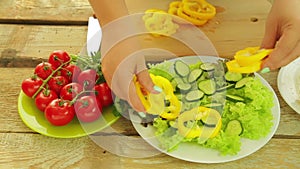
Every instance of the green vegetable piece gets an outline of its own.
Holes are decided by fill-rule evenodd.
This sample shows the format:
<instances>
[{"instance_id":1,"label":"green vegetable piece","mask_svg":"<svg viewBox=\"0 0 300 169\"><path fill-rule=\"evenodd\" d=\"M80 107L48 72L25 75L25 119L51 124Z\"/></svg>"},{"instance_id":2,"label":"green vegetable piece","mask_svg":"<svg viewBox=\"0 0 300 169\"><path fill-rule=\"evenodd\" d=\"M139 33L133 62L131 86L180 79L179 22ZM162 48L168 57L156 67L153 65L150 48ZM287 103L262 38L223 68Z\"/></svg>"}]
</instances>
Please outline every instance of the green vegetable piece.
<instances>
[{"instance_id":1,"label":"green vegetable piece","mask_svg":"<svg viewBox=\"0 0 300 169\"><path fill-rule=\"evenodd\" d=\"M239 96L234 95L226 94L226 99L237 102L244 102L244 98L243 98Z\"/></svg>"},{"instance_id":2,"label":"green vegetable piece","mask_svg":"<svg viewBox=\"0 0 300 169\"><path fill-rule=\"evenodd\" d=\"M190 72L190 69L188 65L182 61L181 60L177 60L175 63L175 71L178 75L182 77L186 77Z\"/></svg>"},{"instance_id":3,"label":"green vegetable piece","mask_svg":"<svg viewBox=\"0 0 300 169\"><path fill-rule=\"evenodd\" d=\"M191 84L185 83L179 83L177 86L178 89L180 89L180 91L185 92L189 91L192 87Z\"/></svg>"},{"instance_id":4,"label":"green vegetable piece","mask_svg":"<svg viewBox=\"0 0 300 169\"><path fill-rule=\"evenodd\" d=\"M225 132L226 133L230 135L241 135L243 131L243 128L241 122L238 120L232 120L230 121L229 121L226 127Z\"/></svg>"},{"instance_id":5,"label":"green vegetable piece","mask_svg":"<svg viewBox=\"0 0 300 169\"><path fill-rule=\"evenodd\" d=\"M191 83L195 81L202 75L203 71L202 69L195 69L191 71L188 77L188 82Z\"/></svg>"},{"instance_id":6,"label":"green vegetable piece","mask_svg":"<svg viewBox=\"0 0 300 169\"><path fill-rule=\"evenodd\" d=\"M198 90L194 90L189 92L186 94L186 100L189 101L197 101L201 99L202 97L203 99L204 93L202 91Z\"/></svg>"},{"instance_id":7,"label":"green vegetable piece","mask_svg":"<svg viewBox=\"0 0 300 169\"><path fill-rule=\"evenodd\" d=\"M214 94L216 91L216 82L212 79L208 79L206 80L200 81L198 85L198 88L205 93L205 94L210 95Z\"/></svg>"},{"instance_id":8,"label":"green vegetable piece","mask_svg":"<svg viewBox=\"0 0 300 169\"><path fill-rule=\"evenodd\" d=\"M204 63L200 65L200 68L205 71L213 71L215 68L215 64L213 63Z\"/></svg>"},{"instance_id":9,"label":"green vegetable piece","mask_svg":"<svg viewBox=\"0 0 300 169\"><path fill-rule=\"evenodd\" d=\"M243 77L241 73L229 72L229 71L225 73L225 79L230 82L236 82L242 79Z\"/></svg>"},{"instance_id":10,"label":"green vegetable piece","mask_svg":"<svg viewBox=\"0 0 300 169\"><path fill-rule=\"evenodd\" d=\"M245 86L248 82L254 79L253 77L246 77L244 78L243 78L237 82L236 81L235 88L239 89L237 88L241 88Z\"/></svg>"},{"instance_id":11,"label":"green vegetable piece","mask_svg":"<svg viewBox=\"0 0 300 169\"><path fill-rule=\"evenodd\" d=\"M173 79L173 76L169 73L163 70L156 68L152 68L148 70L149 72L150 73L157 76L161 76L169 80L170 81L174 80Z\"/></svg>"},{"instance_id":12,"label":"green vegetable piece","mask_svg":"<svg viewBox=\"0 0 300 169\"><path fill-rule=\"evenodd\" d=\"M210 103L208 104L203 105L204 107L213 108L220 107L224 105L221 103Z\"/></svg>"},{"instance_id":13,"label":"green vegetable piece","mask_svg":"<svg viewBox=\"0 0 300 169\"><path fill-rule=\"evenodd\" d=\"M228 85L218 88L217 91L218 92L226 90L236 85L234 84L228 84Z\"/></svg>"}]
</instances>

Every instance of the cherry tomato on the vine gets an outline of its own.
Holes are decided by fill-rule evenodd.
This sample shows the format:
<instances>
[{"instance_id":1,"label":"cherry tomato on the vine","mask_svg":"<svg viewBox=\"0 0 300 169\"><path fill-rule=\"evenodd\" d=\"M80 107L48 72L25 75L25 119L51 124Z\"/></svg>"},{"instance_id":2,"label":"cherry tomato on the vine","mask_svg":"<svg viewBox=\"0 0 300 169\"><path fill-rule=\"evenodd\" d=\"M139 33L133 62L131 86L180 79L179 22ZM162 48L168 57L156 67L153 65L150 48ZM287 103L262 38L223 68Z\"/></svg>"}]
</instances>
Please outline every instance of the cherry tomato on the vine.
<instances>
[{"instance_id":1,"label":"cherry tomato on the vine","mask_svg":"<svg viewBox=\"0 0 300 169\"><path fill-rule=\"evenodd\" d=\"M83 87L78 83L76 83L72 82L74 83L70 83L66 85L61 89L60 94L60 98L65 99L63 100L68 100L72 101L79 93L83 91Z\"/></svg>"},{"instance_id":2,"label":"cherry tomato on the vine","mask_svg":"<svg viewBox=\"0 0 300 169\"><path fill-rule=\"evenodd\" d=\"M53 66L53 65L48 62L41 62L43 63L39 63L35 68L35 69L34 73L39 77L44 80L48 78L46 77L49 77L55 69Z\"/></svg>"},{"instance_id":3,"label":"cherry tomato on the vine","mask_svg":"<svg viewBox=\"0 0 300 169\"><path fill-rule=\"evenodd\" d=\"M62 68L61 71L61 75L67 78L69 82L77 82L77 78L81 72L81 71L80 67L77 66L73 64L69 64L71 65L68 65Z\"/></svg>"},{"instance_id":4,"label":"cherry tomato on the vine","mask_svg":"<svg viewBox=\"0 0 300 169\"><path fill-rule=\"evenodd\" d=\"M113 99L111 90L107 84L106 82L94 86L93 90L95 90L95 94L97 99L100 101L102 106L105 107L110 105L113 104Z\"/></svg>"},{"instance_id":5,"label":"cherry tomato on the vine","mask_svg":"<svg viewBox=\"0 0 300 169\"><path fill-rule=\"evenodd\" d=\"M48 82L49 88L53 90L59 95L60 90L67 84L68 84L68 80L63 76L55 76L51 78Z\"/></svg>"},{"instance_id":6,"label":"cherry tomato on the vine","mask_svg":"<svg viewBox=\"0 0 300 169\"><path fill-rule=\"evenodd\" d=\"M62 126L67 124L71 122L73 119L75 115L74 107L71 105L69 101L67 101L60 99L55 99L47 106L44 112L45 114L46 119L53 125L58 126Z\"/></svg>"},{"instance_id":7,"label":"cherry tomato on the vine","mask_svg":"<svg viewBox=\"0 0 300 169\"><path fill-rule=\"evenodd\" d=\"M68 53L62 50L56 50L52 52L49 57L48 62L52 64L54 68L58 68L61 65L71 60L71 59Z\"/></svg>"},{"instance_id":8,"label":"cherry tomato on the vine","mask_svg":"<svg viewBox=\"0 0 300 169\"><path fill-rule=\"evenodd\" d=\"M49 103L53 101L53 100L58 98L58 96L55 91L46 89L45 89L39 93L36 97L35 100L35 104L39 110L44 111L46 107L47 107Z\"/></svg>"},{"instance_id":9,"label":"cherry tomato on the vine","mask_svg":"<svg viewBox=\"0 0 300 169\"><path fill-rule=\"evenodd\" d=\"M96 70L92 69L86 69L88 70L83 70L79 75L77 79L79 83L83 86L84 89L91 89L95 86L96 82L96 81L98 77Z\"/></svg>"},{"instance_id":10,"label":"cherry tomato on the vine","mask_svg":"<svg viewBox=\"0 0 300 169\"><path fill-rule=\"evenodd\" d=\"M30 77L32 78L28 78L22 81L21 87L23 92L28 96L31 97L36 93L39 88L43 83L43 81L37 77Z\"/></svg>"},{"instance_id":11,"label":"cherry tomato on the vine","mask_svg":"<svg viewBox=\"0 0 300 169\"><path fill-rule=\"evenodd\" d=\"M94 96L83 96L76 101L74 105L74 108L78 119L83 122L92 122L98 119L102 113L102 109L101 105Z\"/></svg>"}]
</instances>

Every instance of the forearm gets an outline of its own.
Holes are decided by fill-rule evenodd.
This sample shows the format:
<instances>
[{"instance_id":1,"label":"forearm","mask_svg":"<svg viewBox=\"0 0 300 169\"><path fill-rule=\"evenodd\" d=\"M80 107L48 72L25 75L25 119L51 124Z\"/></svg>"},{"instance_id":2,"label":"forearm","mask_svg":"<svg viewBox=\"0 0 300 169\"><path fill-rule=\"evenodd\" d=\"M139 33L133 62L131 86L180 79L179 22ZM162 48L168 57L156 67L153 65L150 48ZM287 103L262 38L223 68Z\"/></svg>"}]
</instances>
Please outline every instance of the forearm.
<instances>
[{"instance_id":1,"label":"forearm","mask_svg":"<svg viewBox=\"0 0 300 169\"><path fill-rule=\"evenodd\" d=\"M93 9L95 14L99 20L102 26L110 22L123 16L124 16L128 15L128 11L125 2L125 0L89 0L90 3Z\"/></svg>"}]
</instances>

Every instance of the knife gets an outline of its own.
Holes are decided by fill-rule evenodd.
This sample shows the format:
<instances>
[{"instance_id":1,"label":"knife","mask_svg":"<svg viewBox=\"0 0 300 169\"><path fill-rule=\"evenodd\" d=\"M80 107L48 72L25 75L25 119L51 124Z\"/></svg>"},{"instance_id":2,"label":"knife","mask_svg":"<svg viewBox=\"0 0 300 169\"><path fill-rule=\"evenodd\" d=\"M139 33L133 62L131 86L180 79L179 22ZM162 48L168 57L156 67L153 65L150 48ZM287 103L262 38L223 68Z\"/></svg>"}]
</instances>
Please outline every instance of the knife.
<instances>
[{"instance_id":1,"label":"knife","mask_svg":"<svg viewBox=\"0 0 300 169\"><path fill-rule=\"evenodd\" d=\"M102 31L101 27L97 18L93 16L90 16L88 22L87 40L87 48L88 56L90 56L96 52L98 52L99 51L102 37Z\"/></svg>"}]
</instances>

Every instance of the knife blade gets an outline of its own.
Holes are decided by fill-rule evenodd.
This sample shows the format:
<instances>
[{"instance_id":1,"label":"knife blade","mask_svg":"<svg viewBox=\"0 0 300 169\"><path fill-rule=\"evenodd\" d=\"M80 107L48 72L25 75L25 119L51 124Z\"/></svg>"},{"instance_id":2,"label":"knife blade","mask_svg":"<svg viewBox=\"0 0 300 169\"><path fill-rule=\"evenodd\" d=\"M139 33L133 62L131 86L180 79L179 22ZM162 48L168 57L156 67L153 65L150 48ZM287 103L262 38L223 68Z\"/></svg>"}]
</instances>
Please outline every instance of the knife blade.
<instances>
[{"instance_id":1,"label":"knife blade","mask_svg":"<svg viewBox=\"0 0 300 169\"><path fill-rule=\"evenodd\" d=\"M88 22L87 40L87 48L88 56L90 56L96 52L98 52L100 47L102 36L102 30L100 25L98 19L93 16L90 16Z\"/></svg>"}]
</instances>

